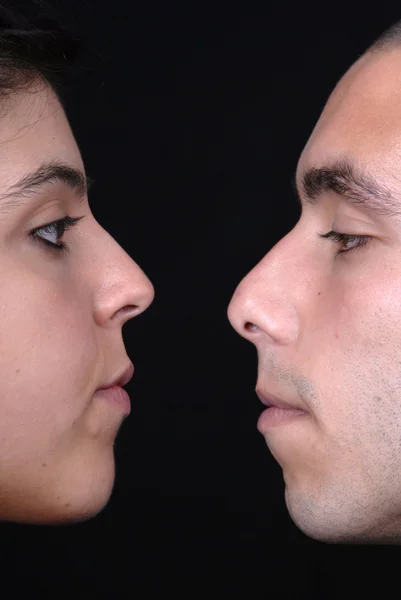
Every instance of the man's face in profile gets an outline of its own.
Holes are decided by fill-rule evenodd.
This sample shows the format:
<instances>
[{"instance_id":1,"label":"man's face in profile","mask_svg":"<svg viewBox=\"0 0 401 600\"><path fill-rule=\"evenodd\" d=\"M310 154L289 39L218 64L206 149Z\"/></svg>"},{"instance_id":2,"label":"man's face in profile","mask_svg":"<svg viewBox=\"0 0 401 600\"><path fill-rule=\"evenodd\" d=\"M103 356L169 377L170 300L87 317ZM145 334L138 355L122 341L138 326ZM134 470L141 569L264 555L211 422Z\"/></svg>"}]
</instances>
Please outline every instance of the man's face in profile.
<instances>
[{"instance_id":1,"label":"man's face in profile","mask_svg":"<svg viewBox=\"0 0 401 600\"><path fill-rule=\"evenodd\" d=\"M257 390L265 403L273 406L262 413L257 425L271 452L283 469L286 503L293 520L309 536L328 542L401 542L401 47L366 54L353 65L334 90L299 160L296 178L303 213L294 228L272 248L238 286L228 309L230 321L237 331L256 346L259 360Z\"/></svg>"}]
</instances>

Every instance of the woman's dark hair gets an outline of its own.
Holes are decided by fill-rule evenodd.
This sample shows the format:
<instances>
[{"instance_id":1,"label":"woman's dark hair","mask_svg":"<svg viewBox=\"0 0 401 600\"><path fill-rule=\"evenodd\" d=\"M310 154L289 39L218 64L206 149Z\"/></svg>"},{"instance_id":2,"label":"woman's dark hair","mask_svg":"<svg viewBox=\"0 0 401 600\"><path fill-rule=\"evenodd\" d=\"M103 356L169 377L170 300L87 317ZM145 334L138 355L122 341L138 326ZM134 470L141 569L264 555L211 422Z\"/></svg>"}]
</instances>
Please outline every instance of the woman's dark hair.
<instances>
[{"instance_id":1,"label":"woman's dark hair","mask_svg":"<svg viewBox=\"0 0 401 600\"><path fill-rule=\"evenodd\" d=\"M82 51L83 41L75 37L56 19L45 13L33 20L29 20L21 14L0 5L0 100L13 94L27 90L37 81L41 80L51 85L61 101L63 94L63 83L69 64ZM47 9L45 3L39 1L34 4L40 9Z\"/></svg>"}]
</instances>

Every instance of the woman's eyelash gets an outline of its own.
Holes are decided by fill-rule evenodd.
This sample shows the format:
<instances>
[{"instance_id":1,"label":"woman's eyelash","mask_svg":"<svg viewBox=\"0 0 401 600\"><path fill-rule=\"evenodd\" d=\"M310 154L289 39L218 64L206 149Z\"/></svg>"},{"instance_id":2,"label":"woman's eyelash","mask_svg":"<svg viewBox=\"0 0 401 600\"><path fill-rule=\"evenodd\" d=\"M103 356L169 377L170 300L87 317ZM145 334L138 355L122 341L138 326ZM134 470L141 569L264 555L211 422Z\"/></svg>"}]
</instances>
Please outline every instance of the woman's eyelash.
<instances>
[{"instance_id":1,"label":"woman's eyelash","mask_svg":"<svg viewBox=\"0 0 401 600\"><path fill-rule=\"evenodd\" d=\"M62 237L67 230L71 228L83 218L83 216L79 217L74 217L66 216L66 217L42 226L31 231L30 234L36 242L43 244L47 247L62 253L69 252L69 247L65 242L55 243L48 240L41 236L43 233L52 236L50 235L56 236L57 240Z\"/></svg>"},{"instance_id":2,"label":"woman's eyelash","mask_svg":"<svg viewBox=\"0 0 401 600\"><path fill-rule=\"evenodd\" d=\"M372 239L371 236L356 235L340 233L332 230L325 234L319 234L319 238L328 239L337 243L348 244L355 244L350 248L343 250L339 250L337 254L350 252L365 245Z\"/></svg>"}]
</instances>

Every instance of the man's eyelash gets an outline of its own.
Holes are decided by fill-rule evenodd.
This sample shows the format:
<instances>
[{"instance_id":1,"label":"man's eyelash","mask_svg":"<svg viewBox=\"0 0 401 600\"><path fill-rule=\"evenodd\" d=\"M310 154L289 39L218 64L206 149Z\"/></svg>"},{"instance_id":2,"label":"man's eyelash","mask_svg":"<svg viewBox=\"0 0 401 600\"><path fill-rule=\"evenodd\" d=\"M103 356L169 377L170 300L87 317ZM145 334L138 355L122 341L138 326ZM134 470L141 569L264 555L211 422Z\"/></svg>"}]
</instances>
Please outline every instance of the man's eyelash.
<instances>
[{"instance_id":1,"label":"man's eyelash","mask_svg":"<svg viewBox=\"0 0 401 600\"><path fill-rule=\"evenodd\" d=\"M71 228L83 218L83 216L79 217L74 217L66 216L66 217L44 225L31 231L30 234L34 239L37 242L46 246L46 247L61 253L69 253L69 247L65 242L55 243L51 242L40 235L44 233L50 235L57 235L57 239L62 238L66 231Z\"/></svg>"},{"instance_id":2,"label":"man's eyelash","mask_svg":"<svg viewBox=\"0 0 401 600\"><path fill-rule=\"evenodd\" d=\"M350 248L343 250L339 250L337 254L346 253L350 252L359 248L365 245L372 239L371 236L356 235L340 233L332 230L325 234L319 234L319 238L328 239L337 243L347 244L351 244L355 243L355 245Z\"/></svg>"}]
</instances>

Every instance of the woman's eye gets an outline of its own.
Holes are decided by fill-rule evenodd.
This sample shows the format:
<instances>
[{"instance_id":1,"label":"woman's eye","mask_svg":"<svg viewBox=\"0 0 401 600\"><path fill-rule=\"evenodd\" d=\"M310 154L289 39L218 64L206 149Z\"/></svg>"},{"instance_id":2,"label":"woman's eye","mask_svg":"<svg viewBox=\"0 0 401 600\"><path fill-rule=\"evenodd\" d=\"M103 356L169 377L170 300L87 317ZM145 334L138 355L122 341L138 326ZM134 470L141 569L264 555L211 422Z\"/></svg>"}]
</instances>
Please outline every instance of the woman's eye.
<instances>
[{"instance_id":1,"label":"woman's eye","mask_svg":"<svg viewBox=\"0 0 401 600\"><path fill-rule=\"evenodd\" d=\"M71 228L84 217L74 217L66 216L66 217L30 231L30 235L38 242L43 244L48 248L54 249L61 252L69 252L69 247L64 241L59 241L67 230Z\"/></svg>"},{"instance_id":2,"label":"woman's eye","mask_svg":"<svg viewBox=\"0 0 401 600\"><path fill-rule=\"evenodd\" d=\"M319 238L328 239L337 243L340 243L346 246L346 248L338 251L337 254L350 252L365 245L372 239L371 236L357 235L339 233L333 230L332 230L325 234L319 234Z\"/></svg>"}]
</instances>

